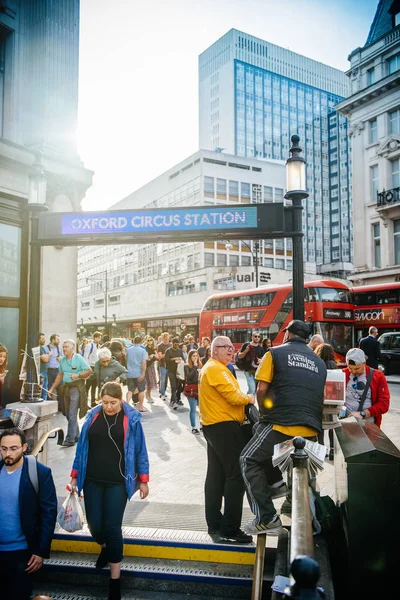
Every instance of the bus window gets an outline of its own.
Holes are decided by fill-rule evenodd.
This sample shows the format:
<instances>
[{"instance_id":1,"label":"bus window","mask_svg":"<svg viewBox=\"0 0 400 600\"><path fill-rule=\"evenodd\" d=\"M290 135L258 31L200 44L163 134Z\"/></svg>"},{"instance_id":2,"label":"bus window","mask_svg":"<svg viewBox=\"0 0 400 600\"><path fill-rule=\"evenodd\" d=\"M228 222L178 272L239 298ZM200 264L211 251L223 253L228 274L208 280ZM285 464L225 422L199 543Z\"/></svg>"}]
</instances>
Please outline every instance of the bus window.
<instances>
[{"instance_id":1,"label":"bus window","mask_svg":"<svg viewBox=\"0 0 400 600\"><path fill-rule=\"evenodd\" d=\"M222 307L224 308L229 309L235 309L239 308L240 304L241 297L237 296L239 297L236 297L226 298L227 303L226 307Z\"/></svg>"},{"instance_id":2,"label":"bus window","mask_svg":"<svg viewBox=\"0 0 400 600\"><path fill-rule=\"evenodd\" d=\"M213 306L215 302L212 298L208 298L210 299L207 299L204 305L202 310L204 311L208 311L213 310L214 306Z\"/></svg>"},{"instance_id":3,"label":"bus window","mask_svg":"<svg viewBox=\"0 0 400 600\"><path fill-rule=\"evenodd\" d=\"M238 307L243 308L250 308L252 305L252 296L248 295L243 295L245 296L241 296L238 298L239 304L238 302Z\"/></svg>"},{"instance_id":4,"label":"bus window","mask_svg":"<svg viewBox=\"0 0 400 600\"><path fill-rule=\"evenodd\" d=\"M332 323L320 322L318 325L318 333L324 338L325 342L331 344L335 352L344 356L345 356L347 352L352 346L352 325L346 325L342 323Z\"/></svg>"},{"instance_id":5,"label":"bus window","mask_svg":"<svg viewBox=\"0 0 400 600\"><path fill-rule=\"evenodd\" d=\"M356 293L355 296L355 304L358 306L368 306L376 304L376 297L375 292L364 292L362 293Z\"/></svg>"},{"instance_id":6,"label":"bus window","mask_svg":"<svg viewBox=\"0 0 400 600\"><path fill-rule=\"evenodd\" d=\"M293 305L293 296L291 290L286 297L282 304L282 309L287 310L288 310L289 313L291 309L292 311Z\"/></svg>"},{"instance_id":7,"label":"bus window","mask_svg":"<svg viewBox=\"0 0 400 600\"><path fill-rule=\"evenodd\" d=\"M305 301L313 302L317 302L318 300L318 296L316 288L312 287L308 288L305 288L305 294L308 290L308 301L306 298L306 293L305 296Z\"/></svg>"},{"instance_id":8,"label":"bus window","mask_svg":"<svg viewBox=\"0 0 400 600\"><path fill-rule=\"evenodd\" d=\"M398 303L398 290L394 289L390 290L386 290L376 291L376 304L394 304Z\"/></svg>"},{"instance_id":9,"label":"bus window","mask_svg":"<svg viewBox=\"0 0 400 600\"><path fill-rule=\"evenodd\" d=\"M252 304L253 308L254 307L268 306L271 303L275 293L263 293L261 294L256 294L251 296Z\"/></svg>"},{"instance_id":10,"label":"bus window","mask_svg":"<svg viewBox=\"0 0 400 600\"><path fill-rule=\"evenodd\" d=\"M353 302L351 293L348 289L334 288L317 288L316 290L318 294L320 302L350 303L349 304Z\"/></svg>"}]
</instances>

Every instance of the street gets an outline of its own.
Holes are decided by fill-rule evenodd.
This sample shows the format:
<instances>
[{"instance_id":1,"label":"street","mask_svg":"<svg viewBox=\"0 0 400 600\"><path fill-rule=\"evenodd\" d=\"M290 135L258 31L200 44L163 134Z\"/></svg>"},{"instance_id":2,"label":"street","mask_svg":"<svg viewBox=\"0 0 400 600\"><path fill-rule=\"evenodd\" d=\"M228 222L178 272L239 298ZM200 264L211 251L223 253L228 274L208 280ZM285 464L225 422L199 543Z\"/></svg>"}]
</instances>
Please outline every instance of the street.
<instances>
[{"instance_id":1,"label":"street","mask_svg":"<svg viewBox=\"0 0 400 600\"><path fill-rule=\"evenodd\" d=\"M140 511L140 518L142 525L167 527L179 520L180 528L204 529L203 507L204 503L203 490L206 467L206 443L202 435L194 436L189 425L189 409L184 399L185 406L176 411L172 410L154 394L155 404L146 404L150 412L142 414L142 422L144 427L150 462L150 495L145 501L141 501L136 494L127 510L127 517L134 512ZM66 496L65 486L69 481L69 476L76 448L62 448L56 445L56 440L50 440L49 465L52 469L59 498ZM391 409L383 418L382 429L395 445L400 448L400 377L391 376L389 386L391 393ZM322 494L334 495L334 480L333 463L326 461L324 470L317 479ZM54 424L66 428L66 419L59 413L54 419ZM242 372L237 373L242 388L246 390L246 383ZM244 503L246 516L250 516L246 497Z\"/></svg>"}]
</instances>

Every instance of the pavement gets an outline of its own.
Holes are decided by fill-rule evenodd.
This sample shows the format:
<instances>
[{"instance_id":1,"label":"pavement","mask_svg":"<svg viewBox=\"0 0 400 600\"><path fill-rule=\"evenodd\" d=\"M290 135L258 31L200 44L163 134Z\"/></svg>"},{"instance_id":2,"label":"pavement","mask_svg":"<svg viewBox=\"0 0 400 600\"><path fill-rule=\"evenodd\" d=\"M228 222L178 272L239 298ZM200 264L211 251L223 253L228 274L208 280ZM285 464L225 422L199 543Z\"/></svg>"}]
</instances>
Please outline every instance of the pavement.
<instances>
[{"instance_id":1,"label":"pavement","mask_svg":"<svg viewBox=\"0 0 400 600\"><path fill-rule=\"evenodd\" d=\"M153 392L154 404L144 403L149 412L142 414L142 423L144 428L150 463L150 492L147 500L140 500L137 493L128 505L124 523L149 527L161 527L207 531L204 516L204 495L203 491L206 469L206 442L202 435L192 435L189 420L189 408L184 397L182 399L185 405L176 411L171 409ZM49 465L52 470L59 499L62 500L66 495L65 485L69 483L75 448L58 447L55 440L49 440ZM390 411L383 417L382 429L395 445L400 449L400 376L389 376L388 380L392 398ZM328 494L334 497L335 493L333 462L326 460L323 471L318 476L318 485L322 495ZM60 413L53 418L52 426L62 426L66 432L67 421ZM244 522L250 519L251 513L245 496L244 503ZM245 391L247 387L243 373L238 371L238 380ZM284 499L275 500L277 509Z\"/></svg>"}]
</instances>

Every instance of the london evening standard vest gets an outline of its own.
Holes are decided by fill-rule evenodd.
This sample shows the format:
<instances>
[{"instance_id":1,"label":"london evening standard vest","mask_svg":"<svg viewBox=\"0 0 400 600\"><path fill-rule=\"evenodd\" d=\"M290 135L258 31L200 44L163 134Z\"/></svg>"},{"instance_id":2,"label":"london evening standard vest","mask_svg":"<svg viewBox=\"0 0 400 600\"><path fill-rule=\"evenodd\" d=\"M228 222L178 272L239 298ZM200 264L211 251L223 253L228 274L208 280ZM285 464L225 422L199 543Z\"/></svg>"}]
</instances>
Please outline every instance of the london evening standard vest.
<instances>
[{"instance_id":1,"label":"london evening standard vest","mask_svg":"<svg viewBox=\"0 0 400 600\"><path fill-rule=\"evenodd\" d=\"M322 431L322 418L324 387L327 374L327 370L323 360L318 357L307 345L304 339L295 337L280 346L269 349L272 355L274 367L274 375L266 396L273 401L267 403L268 408L263 406L260 421L280 425L290 426L299 425L311 427L318 431Z\"/></svg>"}]
</instances>

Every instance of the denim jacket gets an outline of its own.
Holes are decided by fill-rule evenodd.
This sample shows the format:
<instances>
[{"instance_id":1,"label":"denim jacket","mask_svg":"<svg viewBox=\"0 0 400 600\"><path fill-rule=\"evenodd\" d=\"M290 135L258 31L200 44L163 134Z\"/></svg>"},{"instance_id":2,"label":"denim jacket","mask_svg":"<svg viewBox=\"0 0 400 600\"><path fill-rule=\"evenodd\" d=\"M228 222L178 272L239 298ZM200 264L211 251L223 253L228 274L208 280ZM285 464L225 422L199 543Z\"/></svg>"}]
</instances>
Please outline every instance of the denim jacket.
<instances>
[{"instance_id":1,"label":"denim jacket","mask_svg":"<svg viewBox=\"0 0 400 600\"><path fill-rule=\"evenodd\" d=\"M124 420L123 418L124 436L124 449L126 488L128 499L130 499L137 490L140 482L145 482L149 481L149 462L143 428L140 422L141 416L139 412L127 403L123 401ZM99 415L102 409L101 404L88 412L79 437L73 467L71 473L71 477L77 478L77 485L80 494L85 480L89 449L88 432L90 427L94 421Z\"/></svg>"}]
</instances>

